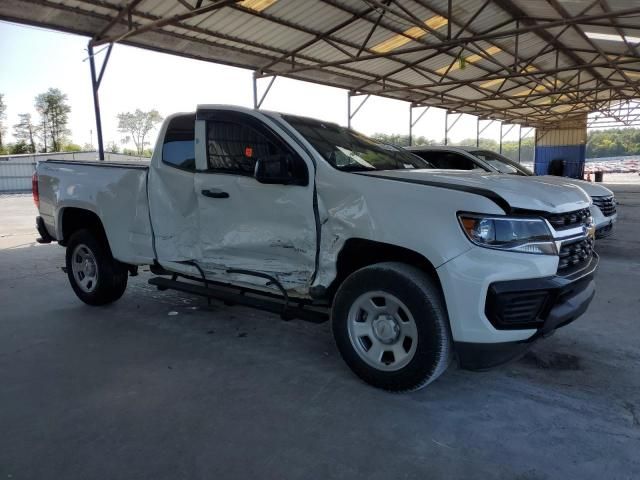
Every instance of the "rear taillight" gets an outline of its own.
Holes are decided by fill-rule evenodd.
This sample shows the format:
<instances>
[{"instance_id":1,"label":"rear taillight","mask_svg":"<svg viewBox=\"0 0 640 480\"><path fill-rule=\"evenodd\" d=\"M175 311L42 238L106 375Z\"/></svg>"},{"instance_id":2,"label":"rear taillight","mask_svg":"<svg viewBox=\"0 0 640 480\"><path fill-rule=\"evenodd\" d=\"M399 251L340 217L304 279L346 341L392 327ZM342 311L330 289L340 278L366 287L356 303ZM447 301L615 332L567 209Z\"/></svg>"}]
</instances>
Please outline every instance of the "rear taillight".
<instances>
[{"instance_id":1,"label":"rear taillight","mask_svg":"<svg viewBox=\"0 0 640 480\"><path fill-rule=\"evenodd\" d=\"M38 176L37 172L35 172L32 177L32 189L33 199L35 204L38 209L40 205L39 195Z\"/></svg>"}]
</instances>

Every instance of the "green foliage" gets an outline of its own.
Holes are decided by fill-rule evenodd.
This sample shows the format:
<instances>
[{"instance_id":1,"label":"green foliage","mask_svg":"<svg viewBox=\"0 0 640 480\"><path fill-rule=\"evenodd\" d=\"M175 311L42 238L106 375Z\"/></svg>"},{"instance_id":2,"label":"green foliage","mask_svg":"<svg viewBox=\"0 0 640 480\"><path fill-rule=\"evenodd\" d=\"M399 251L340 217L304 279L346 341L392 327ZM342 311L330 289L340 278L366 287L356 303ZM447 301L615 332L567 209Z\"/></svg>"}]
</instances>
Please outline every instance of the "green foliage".
<instances>
[{"instance_id":1,"label":"green foliage","mask_svg":"<svg viewBox=\"0 0 640 480\"><path fill-rule=\"evenodd\" d=\"M396 145L401 146L409 146L409 135L394 134L374 133L371 137L382 142ZM413 137L413 146L424 145L435 145L439 143L435 141L427 139L423 136L418 137Z\"/></svg>"},{"instance_id":2,"label":"green foliage","mask_svg":"<svg viewBox=\"0 0 640 480\"><path fill-rule=\"evenodd\" d=\"M61 150L59 151L68 152L79 152L84 150L82 146L69 142L61 146Z\"/></svg>"},{"instance_id":3,"label":"green foliage","mask_svg":"<svg viewBox=\"0 0 640 480\"><path fill-rule=\"evenodd\" d=\"M618 128L620 129L596 130L589 132L587 143L587 158L595 158L621 156L636 155L640 154L640 128Z\"/></svg>"},{"instance_id":4,"label":"green foliage","mask_svg":"<svg viewBox=\"0 0 640 480\"><path fill-rule=\"evenodd\" d=\"M123 140L124 143L133 142L136 148L136 155L144 155L145 146L149 144L148 135L163 118L156 109L145 112L137 108L135 112L125 112L117 114L118 122L118 130L127 135Z\"/></svg>"},{"instance_id":5,"label":"green foliage","mask_svg":"<svg viewBox=\"0 0 640 480\"><path fill-rule=\"evenodd\" d=\"M41 131L42 139L44 146L44 151L60 151L71 131L67 128L68 118L71 108L67 102L69 97L56 88L50 88L45 92L40 94L35 97L35 105L36 111L40 114L42 127Z\"/></svg>"},{"instance_id":6,"label":"green foliage","mask_svg":"<svg viewBox=\"0 0 640 480\"><path fill-rule=\"evenodd\" d=\"M125 155L134 156L138 156L138 152L135 150L127 148L124 148L122 152Z\"/></svg>"},{"instance_id":7,"label":"green foliage","mask_svg":"<svg viewBox=\"0 0 640 480\"><path fill-rule=\"evenodd\" d=\"M24 141L19 141L15 143L7 145L8 153L17 155L18 154L25 154L32 153L28 144Z\"/></svg>"}]
</instances>

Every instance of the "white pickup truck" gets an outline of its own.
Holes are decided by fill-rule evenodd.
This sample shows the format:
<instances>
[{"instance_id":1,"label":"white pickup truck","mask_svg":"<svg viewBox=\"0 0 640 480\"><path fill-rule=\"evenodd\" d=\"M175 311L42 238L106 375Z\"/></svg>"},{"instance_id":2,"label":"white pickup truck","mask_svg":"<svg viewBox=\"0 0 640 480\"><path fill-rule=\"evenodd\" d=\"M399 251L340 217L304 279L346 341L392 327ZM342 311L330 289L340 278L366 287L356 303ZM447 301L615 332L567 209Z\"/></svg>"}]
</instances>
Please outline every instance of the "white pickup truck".
<instances>
[{"instance_id":1,"label":"white pickup truck","mask_svg":"<svg viewBox=\"0 0 640 480\"><path fill-rule=\"evenodd\" d=\"M532 178L428 169L427 162L410 153L372 140L338 125L306 118L228 106L199 106L196 113L174 114L163 124L150 165L48 160L38 164L34 180L34 197L40 209L37 224L41 242L57 241L66 248L67 276L78 298L93 306L118 300L139 265L150 265L155 276L148 281L160 289L170 288L280 313L285 318L330 319L335 340L346 363L366 382L388 390L415 390L438 378L456 355L462 368L483 369L505 362L523 352L533 341L578 318L587 308L595 293L594 274L599 259L593 251L593 226L589 213L590 199L580 187L554 185Z\"/></svg>"}]
</instances>

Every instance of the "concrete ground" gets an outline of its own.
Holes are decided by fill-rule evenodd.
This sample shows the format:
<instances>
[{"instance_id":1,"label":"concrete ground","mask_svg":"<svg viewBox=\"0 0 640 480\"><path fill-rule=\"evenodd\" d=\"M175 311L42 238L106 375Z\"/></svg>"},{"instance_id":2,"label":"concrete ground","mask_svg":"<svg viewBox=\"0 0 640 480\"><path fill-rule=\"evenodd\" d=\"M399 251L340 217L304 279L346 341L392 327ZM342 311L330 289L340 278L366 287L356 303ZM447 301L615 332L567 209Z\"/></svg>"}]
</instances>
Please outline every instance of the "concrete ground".
<instances>
[{"instance_id":1,"label":"concrete ground","mask_svg":"<svg viewBox=\"0 0 640 480\"><path fill-rule=\"evenodd\" d=\"M30 196L0 197L0 479L218 479L235 478L354 479L444 478L563 479L640 479L640 186L617 187L620 220L615 237L597 243L602 257L596 298L585 316L537 345L521 360L483 374L461 371L454 365L435 383L416 394L391 394L368 387L351 374L337 353L327 324L317 325L297 321L283 322L277 316L239 307L227 307L183 294L156 291L146 284L149 272L132 279L124 298L105 308L89 308L75 297L62 270L64 250L60 246L34 244L34 209Z\"/></svg>"}]
</instances>

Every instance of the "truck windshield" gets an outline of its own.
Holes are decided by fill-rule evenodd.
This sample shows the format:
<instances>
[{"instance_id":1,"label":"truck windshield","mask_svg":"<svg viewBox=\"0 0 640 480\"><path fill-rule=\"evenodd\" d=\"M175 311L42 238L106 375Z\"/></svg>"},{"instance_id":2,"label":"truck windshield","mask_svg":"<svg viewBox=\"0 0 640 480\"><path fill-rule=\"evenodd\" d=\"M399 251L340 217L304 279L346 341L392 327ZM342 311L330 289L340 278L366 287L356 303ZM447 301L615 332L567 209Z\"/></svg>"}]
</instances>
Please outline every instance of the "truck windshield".
<instances>
[{"instance_id":1,"label":"truck windshield","mask_svg":"<svg viewBox=\"0 0 640 480\"><path fill-rule=\"evenodd\" d=\"M471 151L470 153L484 161L500 172L508 174L514 174L528 176L535 175L529 169L501 155L494 152L482 150L478 150L476 151Z\"/></svg>"},{"instance_id":2,"label":"truck windshield","mask_svg":"<svg viewBox=\"0 0 640 480\"><path fill-rule=\"evenodd\" d=\"M296 116L284 116L283 118L296 130L335 168L346 171L358 171L435 168L430 163L401 148L376 141L354 131L335 124Z\"/></svg>"}]
</instances>

